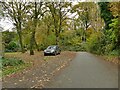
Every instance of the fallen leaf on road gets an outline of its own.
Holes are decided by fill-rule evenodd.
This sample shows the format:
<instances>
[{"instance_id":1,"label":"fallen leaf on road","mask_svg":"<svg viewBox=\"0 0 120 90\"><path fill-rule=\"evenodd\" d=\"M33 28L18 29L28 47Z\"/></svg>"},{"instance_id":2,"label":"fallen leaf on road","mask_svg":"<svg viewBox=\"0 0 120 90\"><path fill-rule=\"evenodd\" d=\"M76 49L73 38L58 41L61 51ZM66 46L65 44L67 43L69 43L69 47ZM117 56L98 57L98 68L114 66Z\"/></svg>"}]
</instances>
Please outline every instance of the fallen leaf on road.
<instances>
[{"instance_id":1,"label":"fallen leaf on road","mask_svg":"<svg viewBox=\"0 0 120 90\"><path fill-rule=\"evenodd\" d=\"M34 82L33 80L32 82Z\"/></svg>"},{"instance_id":2,"label":"fallen leaf on road","mask_svg":"<svg viewBox=\"0 0 120 90\"><path fill-rule=\"evenodd\" d=\"M41 80L37 81L39 82L43 81Z\"/></svg>"},{"instance_id":3,"label":"fallen leaf on road","mask_svg":"<svg viewBox=\"0 0 120 90\"><path fill-rule=\"evenodd\" d=\"M20 83L22 80L19 80Z\"/></svg>"},{"instance_id":4,"label":"fallen leaf on road","mask_svg":"<svg viewBox=\"0 0 120 90\"><path fill-rule=\"evenodd\" d=\"M16 85L18 83L13 83Z\"/></svg>"}]
</instances>

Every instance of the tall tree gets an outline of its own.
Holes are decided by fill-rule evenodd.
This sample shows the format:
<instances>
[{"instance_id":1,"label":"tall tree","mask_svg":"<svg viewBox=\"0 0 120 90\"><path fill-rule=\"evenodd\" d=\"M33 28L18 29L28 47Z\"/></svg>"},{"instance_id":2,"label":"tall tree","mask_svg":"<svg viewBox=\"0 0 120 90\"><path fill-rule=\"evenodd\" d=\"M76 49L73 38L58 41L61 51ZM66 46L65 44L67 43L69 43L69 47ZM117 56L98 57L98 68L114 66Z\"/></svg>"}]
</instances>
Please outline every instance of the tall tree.
<instances>
[{"instance_id":1,"label":"tall tree","mask_svg":"<svg viewBox=\"0 0 120 90\"><path fill-rule=\"evenodd\" d=\"M64 21L69 18L67 16L67 15L70 11L71 3L66 2L68 3L64 2L50 2L52 3L47 3L46 5L49 9L53 19L53 23L55 30L56 41L56 45L60 44L59 43L59 37L62 30L62 26Z\"/></svg>"},{"instance_id":2,"label":"tall tree","mask_svg":"<svg viewBox=\"0 0 120 90\"><path fill-rule=\"evenodd\" d=\"M27 9L26 11L26 3L22 2L18 2L12 1L14 2L4 2L2 3L3 9L6 11L4 12L6 15L6 17L8 17L12 20L15 27L16 27L19 38L20 48L21 46L21 50L24 54L24 49L22 39L22 28L24 19L25 19Z\"/></svg>"},{"instance_id":3,"label":"tall tree","mask_svg":"<svg viewBox=\"0 0 120 90\"><path fill-rule=\"evenodd\" d=\"M0 56L5 57L4 56L3 43L2 36L2 34L3 28L0 24ZM0 22L3 16L2 5L0 1ZM0 57L0 58L1 58L2 57Z\"/></svg>"},{"instance_id":4,"label":"tall tree","mask_svg":"<svg viewBox=\"0 0 120 90\"><path fill-rule=\"evenodd\" d=\"M50 35L50 30L53 31L51 29L53 25L53 21L52 17L50 13L47 13L44 18L43 21L47 28L47 33L46 31L47 36Z\"/></svg>"},{"instance_id":5,"label":"tall tree","mask_svg":"<svg viewBox=\"0 0 120 90\"><path fill-rule=\"evenodd\" d=\"M103 18L105 23L105 29L110 29L109 24L110 24L112 19L113 19L113 16L109 8L109 2L99 2L98 4L100 8L100 14L101 12L100 16L101 14L101 18Z\"/></svg>"},{"instance_id":6,"label":"tall tree","mask_svg":"<svg viewBox=\"0 0 120 90\"><path fill-rule=\"evenodd\" d=\"M84 41L86 41L86 31L91 24L91 19L90 21L91 17L90 19L90 13L92 13L91 10L93 6L93 3L91 2L81 2L83 3L80 2L74 6L73 7L73 12L77 12L78 16L77 20L78 18L77 23L79 23L80 27L83 28L84 31L81 32L83 32L82 39ZM79 21L78 22L78 20L79 20Z\"/></svg>"},{"instance_id":7,"label":"tall tree","mask_svg":"<svg viewBox=\"0 0 120 90\"><path fill-rule=\"evenodd\" d=\"M3 56L4 57L3 45L2 38L2 32L3 28L1 26L0 29L0 60Z\"/></svg>"},{"instance_id":8,"label":"tall tree","mask_svg":"<svg viewBox=\"0 0 120 90\"><path fill-rule=\"evenodd\" d=\"M31 32L30 45L30 55L34 55L34 51L33 50L34 44L39 52L39 47L38 46L35 38L35 34L38 23L39 20L41 20L45 12L46 12L44 2L38 1L40 2L35 2L37 1L31 3L31 8L32 14L30 11L31 15L30 13L31 17L29 18L32 20L33 28L32 26Z\"/></svg>"},{"instance_id":9,"label":"tall tree","mask_svg":"<svg viewBox=\"0 0 120 90\"><path fill-rule=\"evenodd\" d=\"M111 34L113 35L111 35L113 39L112 43L113 42L114 43L114 47L118 50L119 56L120 54L120 22L119 24L120 20L120 8L119 10L120 6L120 2L110 2L109 7L110 5L110 10L112 13L114 17L114 19L112 19L112 22L109 26L111 27L110 31L111 29ZM120 55L119 58L120 60Z\"/></svg>"}]
</instances>

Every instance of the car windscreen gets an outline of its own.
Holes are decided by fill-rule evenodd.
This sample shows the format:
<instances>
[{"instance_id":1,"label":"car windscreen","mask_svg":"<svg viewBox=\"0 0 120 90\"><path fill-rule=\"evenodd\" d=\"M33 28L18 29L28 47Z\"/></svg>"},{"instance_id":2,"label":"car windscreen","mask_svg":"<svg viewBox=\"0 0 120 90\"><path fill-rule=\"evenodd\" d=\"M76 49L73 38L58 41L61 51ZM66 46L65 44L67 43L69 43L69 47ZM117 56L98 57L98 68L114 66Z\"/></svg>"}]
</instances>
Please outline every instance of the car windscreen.
<instances>
[{"instance_id":1,"label":"car windscreen","mask_svg":"<svg viewBox=\"0 0 120 90\"><path fill-rule=\"evenodd\" d=\"M55 49L56 46L50 46L46 49Z\"/></svg>"}]
</instances>

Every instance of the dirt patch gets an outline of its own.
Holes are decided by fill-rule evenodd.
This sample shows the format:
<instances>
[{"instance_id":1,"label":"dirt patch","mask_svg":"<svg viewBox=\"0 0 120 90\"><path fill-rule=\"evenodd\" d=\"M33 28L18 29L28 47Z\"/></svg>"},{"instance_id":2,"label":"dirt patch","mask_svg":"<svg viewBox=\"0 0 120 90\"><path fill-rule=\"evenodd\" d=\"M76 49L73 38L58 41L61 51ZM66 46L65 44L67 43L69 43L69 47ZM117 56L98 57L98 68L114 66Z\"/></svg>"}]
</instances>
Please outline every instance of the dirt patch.
<instances>
[{"instance_id":1,"label":"dirt patch","mask_svg":"<svg viewBox=\"0 0 120 90\"><path fill-rule=\"evenodd\" d=\"M19 53L7 54L4 56L9 58L11 57L20 58L26 62L31 62L32 64L29 68L25 69L22 71L8 76L4 78L3 79L3 88L41 88L45 86L43 85L50 81L55 74L61 70L66 66L68 65L71 60L73 60L73 59L76 55L76 53L74 52L65 51L63 52L59 55L55 56L45 56L44 57L43 52L35 52L35 55L31 56L30 56L28 52L23 54Z\"/></svg>"}]
</instances>

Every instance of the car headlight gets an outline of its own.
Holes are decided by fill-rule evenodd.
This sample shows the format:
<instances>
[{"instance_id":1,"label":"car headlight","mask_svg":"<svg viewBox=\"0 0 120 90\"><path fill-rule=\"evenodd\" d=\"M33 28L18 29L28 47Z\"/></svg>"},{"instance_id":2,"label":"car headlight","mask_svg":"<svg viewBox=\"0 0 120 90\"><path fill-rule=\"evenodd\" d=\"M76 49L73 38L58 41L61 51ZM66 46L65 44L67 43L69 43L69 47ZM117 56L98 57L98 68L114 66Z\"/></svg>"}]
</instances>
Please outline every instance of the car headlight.
<instances>
[{"instance_id":1,"label":"car headlight","mask_svg":"<svg viewBox=\"0 0 120 90\"><path fill-rule=\"evenodd\" d=\"M43 51L46 52L46 50Z\"/></svg>"},{"instance_id":2,"label":"car headlight","mask_svg":"<svg viewBox=\"0 0 120 90\"><path fill-rule=\"evenodd\" d=\"M55 50L51 50L51 53L55 52L53 51Z\"/></svg>"}]
</instances>

